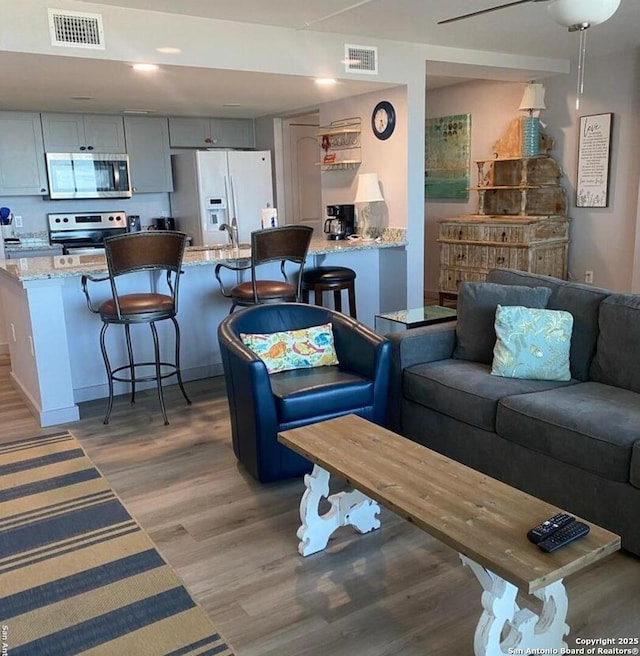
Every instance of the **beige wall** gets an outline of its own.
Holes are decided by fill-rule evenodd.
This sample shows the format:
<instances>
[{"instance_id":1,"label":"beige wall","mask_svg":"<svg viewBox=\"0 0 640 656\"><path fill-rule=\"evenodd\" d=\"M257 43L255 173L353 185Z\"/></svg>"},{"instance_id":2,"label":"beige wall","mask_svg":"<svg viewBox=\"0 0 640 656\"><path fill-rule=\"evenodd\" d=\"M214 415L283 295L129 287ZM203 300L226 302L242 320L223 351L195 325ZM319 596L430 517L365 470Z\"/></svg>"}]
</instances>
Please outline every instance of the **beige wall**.
<instances>
[{"instance_id":1,"label":"beige wall","mask_svg":"<svg viewBox=\"0 0 640 656\"><path fill-rule=\"evenodd\" d=\"M322 173L322 204L354 203L357 187L358 173L377 173L385 201L383 206L374 210L382 222L381 227L407 227L408 222L407 199L407 104L405 87L396 87L385 91L358 96L320 106L320 121L323 126L337 120L353 117L361 117L361 164L357 169L342 171L326 171ZM375 137L371 128L371 115L374 107L380 100L386 100L392 103L396 111L396 127L391 137L386 140L380 140Z\"/></svg>"},{"instance_id":2,"label":"beige wall","mask_svg":"<svg viewBox=\"0 0 640 656\"><path fill-rule=\"evenodd\" d=\"M638 195L640 176L640 158L638 154L640 143L640 50L634 52L619 53L587 62L584 94L579 111L575 107L575 73L541 80L546 88L546 109L541 114L544 130L556 141L551 154L560 162L565 172L562 181L567 191L569 214L572 220L569 253L569 272L571 278L583 282L586 269L594 272L594 285L622 292L640 292L640 241ZM477 81L427 92L427 117L460 113L472 113L472 159L492 157L491 146L511 120L520 114L517 109L525 85L516 83ZM575 183L577 167L578 124L580 116L613 112L613 126L609 196L609 208L575 208ZM471 191L469 203L430 201L425 203L425 288L430 292L437 289L439 264L437 242L437 219L472 212L477 208L475 194ZM474 185L477 171L472 161L471 178Z\"/></svg>"}]
</instances>

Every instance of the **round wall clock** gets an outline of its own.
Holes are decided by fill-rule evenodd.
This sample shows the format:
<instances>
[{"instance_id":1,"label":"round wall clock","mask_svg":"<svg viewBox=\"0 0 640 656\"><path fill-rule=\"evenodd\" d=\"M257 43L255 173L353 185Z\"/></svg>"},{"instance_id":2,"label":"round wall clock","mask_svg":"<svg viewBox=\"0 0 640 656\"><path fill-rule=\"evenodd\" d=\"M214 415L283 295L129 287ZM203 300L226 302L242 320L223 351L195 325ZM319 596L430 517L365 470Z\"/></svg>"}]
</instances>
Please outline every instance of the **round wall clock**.
<instances>
[{"instance_id":1,"label":"round wall clock","mask_svg":"<svg viewBox=\"0 0 640 656\"><path fill-rule=\"evenodd\" d=\"M378 139L385 140L391 136L395 128L396 120L396 114L393 105L387 101L380 101L374 108L372 114L371 121L373 133Z\"/></svg>"}]
</instances>

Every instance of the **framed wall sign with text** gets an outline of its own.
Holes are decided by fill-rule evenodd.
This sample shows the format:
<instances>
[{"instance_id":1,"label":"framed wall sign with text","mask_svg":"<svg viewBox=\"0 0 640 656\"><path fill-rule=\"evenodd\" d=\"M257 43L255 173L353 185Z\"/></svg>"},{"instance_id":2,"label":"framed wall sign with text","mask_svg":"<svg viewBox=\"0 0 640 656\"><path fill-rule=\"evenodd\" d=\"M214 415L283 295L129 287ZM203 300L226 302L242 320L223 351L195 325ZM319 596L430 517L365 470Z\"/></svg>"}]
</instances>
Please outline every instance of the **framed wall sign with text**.
<instances>
[{"instance_id":1,"label":"framed wall sign with text","mask_svg":"<svg viewBox=\"0 0 640 656\"><path fill-rule=\"evenodd\" d=\"M610 147L613 113L599 114L580 117L580 127L576 192L576 207L608 207L608 192L610 165Z\"/></svg>"}]
</instances>

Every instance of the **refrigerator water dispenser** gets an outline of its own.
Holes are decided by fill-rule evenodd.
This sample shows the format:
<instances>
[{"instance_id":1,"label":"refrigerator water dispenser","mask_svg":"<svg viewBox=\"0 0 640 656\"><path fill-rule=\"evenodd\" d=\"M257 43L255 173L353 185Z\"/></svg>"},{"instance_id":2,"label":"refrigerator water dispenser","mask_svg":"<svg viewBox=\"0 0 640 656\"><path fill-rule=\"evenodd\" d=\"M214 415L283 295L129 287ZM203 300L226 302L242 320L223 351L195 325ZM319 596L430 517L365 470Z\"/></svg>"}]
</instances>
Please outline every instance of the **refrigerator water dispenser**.
<instances>
[{"instance_id":1,"label":"refrigerator water dispenser","mask_svg":"<svg viewBox=\"0 0 640 656\"><path fill-rule=\"evenodd\" d=\"M220 225L228 222L227 206L226 199L217 197L219 198L207 198L207 224L205 229L210 230L219 230Z\"/></svg>"}]
</instances>

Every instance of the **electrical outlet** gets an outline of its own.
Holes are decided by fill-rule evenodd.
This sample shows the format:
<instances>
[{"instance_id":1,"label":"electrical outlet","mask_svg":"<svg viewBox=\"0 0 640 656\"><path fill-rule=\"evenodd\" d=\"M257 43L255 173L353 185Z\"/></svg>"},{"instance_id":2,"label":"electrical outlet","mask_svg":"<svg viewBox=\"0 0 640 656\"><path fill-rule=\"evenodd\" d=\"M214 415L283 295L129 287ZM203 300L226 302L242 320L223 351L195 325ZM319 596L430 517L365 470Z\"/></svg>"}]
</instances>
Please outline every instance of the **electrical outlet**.
<instances>
[{"instance_id":1,"label":"electrical outlet","mask_svg":"<svg viewBox=\"0 0 640 656\"><path fill-rule=\"evenodd\" d=\"M23 227L23 223L22 216L20 215L14 215L14 220L13 218L14 226L18 228L22 228Z\"/></svg>"},{"instance_id":2,"label":"electrical outlet","mask_svg":"<svg viewBox=\"0 0 640 656\"><path fill-rule=\"evenodd\" d=\"M590 284L594 283L593 282L593 271L589 270L585 271L585 278L584 276L585 283Z\"/></svg>"}]
</instances>

